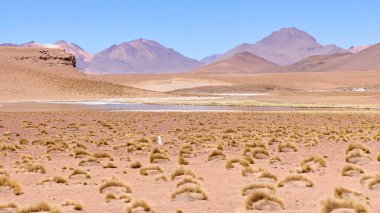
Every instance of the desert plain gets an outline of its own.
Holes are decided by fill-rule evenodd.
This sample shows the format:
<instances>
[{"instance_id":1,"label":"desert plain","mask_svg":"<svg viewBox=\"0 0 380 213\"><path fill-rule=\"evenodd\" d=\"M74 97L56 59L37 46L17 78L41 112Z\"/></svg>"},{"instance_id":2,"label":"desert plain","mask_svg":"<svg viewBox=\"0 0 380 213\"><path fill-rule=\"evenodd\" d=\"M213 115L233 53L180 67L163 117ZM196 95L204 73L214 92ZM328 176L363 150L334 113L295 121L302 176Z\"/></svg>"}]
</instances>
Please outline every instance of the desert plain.
<instances>
[{"instance_id":1,"label":"desert plain","mask_svg":"<svg viewBox=\"0 0 380 213\"><path fill-rule=\"evenodd\" d=\"M323 63L313 57L301 63L313 69L309 71L292 71L299 69L299 64L275 67L279 72L237 73L213 73L216 65L219 70L224 63L216 62L203 67L200 73L187 72L174 74L89 74L77 69L74 56L61 49L49 49L38 47L0 47L0 212L164 212L227 212L318 212L322 213L339 212L380 212L380 91L380 71L368 67L377 67L376 53L380 48L378 44L359 53L335 56ZM240 55L226 61L235 69ZM255 62L258 57L243 52L244 57ZM323 71L324 67L334 67L338 63L337 70ZM355 70L343 70L351 62ZM133 42L151 43L144 39ZM243 63L244 68L255 65ZM212 74L201 73L209 69ZM126 110L127 105L135 108Z\"/></svg>"},{"instance_id":2,"label":"desert plain","mask_svg":"<svg viewBox=\"0 0 380 213\"><path fill-rule=\"evenodd\" d=\"M19 212L32 212L32 208L46 208L42 211L59 212L241 212L256 212L259 208L263 212L277 211L282 212L331 212L336 208L342 208L335 212L377 212L380 207L378 200L380 192L380 149L378 145L380 138L380 114L372 112L231 112L222 113L208 112L100 112L81 111L77 112L3 112L0 119L1 137L1 212L12 212L16 207Z\"/></svg>"}]
</instances>

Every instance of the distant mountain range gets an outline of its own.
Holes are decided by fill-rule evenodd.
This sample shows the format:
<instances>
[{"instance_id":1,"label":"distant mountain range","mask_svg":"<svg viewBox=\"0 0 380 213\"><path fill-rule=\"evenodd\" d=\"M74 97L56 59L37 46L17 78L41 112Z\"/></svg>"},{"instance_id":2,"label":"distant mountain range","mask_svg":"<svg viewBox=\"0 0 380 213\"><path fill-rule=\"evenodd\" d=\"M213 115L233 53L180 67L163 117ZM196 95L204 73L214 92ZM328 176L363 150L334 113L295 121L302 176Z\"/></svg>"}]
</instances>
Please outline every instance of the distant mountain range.
<instances>
[{"instance_id":1,"label":"distant mountain range","mask_svg":"<svg viewBox=\"0 0 380 213\"><path fill-rule=\"evenodd\" d=\"M192 70L192 73L255 73L261 70L266 70L270 71L284 69L279 67L296 65L297 70L307 70L311 67L315 67L315 63L321 63L332 58L348 54L357 54L364 50L368 49L370 45L352 47L348 49L344 49L334 45L320 45L315 38L305 32L295 28L285 28L274 32L261 40L253 44L246 43L238 45L223 54L217 54L206 57L200 61L185 56L170 48L168 48L154 41L145 39L139 39L111 46L98 53L94 54L87 52L76 44L67 42L62 40L52 44L41 44L34 41L18 45L10 43L0 44L0 46L17 46L47 48L60 48L74 55L76 59L78 68L87 73L103 74L122 73L171 73L188 72Z\"/></svg>"},{"instance_id":2,"label":"distant mountain range","mask_svg":"<svg viewBox=\"0 0 380 213\"><path fill-rule=\"evenodd\" d=\"M285 28L274 32L273 33L254 44L250 44L246 43L238 45L220 56L215 58L215 60L221 60L232 56L242 52L249 52L265 59L273 63L280 65L288 65L313 55L327 55L339 53L344 53L349 51L334 45L329 45L323 46L317 42L315 38L305 32L295 28Z\"/></svg>"}]
</instances>

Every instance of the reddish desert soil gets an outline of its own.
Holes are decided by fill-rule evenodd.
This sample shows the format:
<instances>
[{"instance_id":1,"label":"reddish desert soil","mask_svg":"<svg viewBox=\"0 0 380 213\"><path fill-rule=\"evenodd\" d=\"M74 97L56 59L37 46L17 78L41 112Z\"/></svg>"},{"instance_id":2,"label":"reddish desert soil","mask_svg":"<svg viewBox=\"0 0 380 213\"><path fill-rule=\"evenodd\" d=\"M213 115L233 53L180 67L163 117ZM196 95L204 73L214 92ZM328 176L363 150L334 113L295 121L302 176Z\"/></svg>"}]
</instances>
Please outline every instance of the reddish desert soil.
<instances>
[{"instance_id":1,"label":"reddish desert soil","mask_svg":"<svg viewBox=\"0 0 380 213\"><path fill-rule=\"evenodd\" d=\"M127 207L137 200L144 199L154 212L176 212L179 208L185 212L251 212L245 205L247 197L259 191L248 191L246 196L241 195L241 189L250 184L268 181L270 186L276 188L275 192L266 192L266 196L275 196L283 201L284 209L274 202L267 202L267 207L273 208L275 212L321 212L320 200L329 197L334 198L334 188L341 186L362 193L356 197L351 192L338 199L343 202L355 202L370 209L374 212L379 212L380 183L374 184L370 190L368 184L374 177L360 183L360 179L365 175L374 175L380 172L380 114L372 112L297 112L205 113L90 112L86 112L22 112L0 113L0 178L7 178L16 182L21 188L16 196L17 187L12 190L7 187L0 187L0 205L15 201L20 209L44 201L64 212L76 212L72 206L61 206L65 201L70 200L81 203L84 212L125 212ZM199 184L189 183L175 187L185 177L179 176L172 180L171 176L180 166L195 173L189 180ZM132 192L125 192L125 188L109 187L100 192L102 180L109 180L113 177L129 186ZM317 156L326 163L325 168L316 162L308 164L311 169L297 174L302 160L312 156ZM160 174L150 171L146 176L140 174L141 170L131 168L130 163L140 161L143 168L150 166L158 166L163 170ZM282 187L281 181L290 174L302 175L312 181L312 187L306 187L305 182L299 181L288 182ZM341 169L347 164L363 169L363 173L353 176L341 176ZM208 195L185 192L172 199L171 194L181 188L200 190ZM39 184L42 180L51 179L57 175L67 180L67 185L54 182ZM78 175L68 178L74 169L79 169L87 172L90 177ZM238 162L233 164L234 168L226 169L226 161L236 157ZM188 161L189 165L178 165L179 154ZM117 198L106 202L106 193L112 193ZM255 207L266 203L263 199L247 207ZM129 203L119 199L121 195L132 199ZM157 145L157 135L162 137L162 145ZM102 168L110 162L117 168ZM164 174L168 181L155 180ZM38 170L38 165L42 166L47 171ZM153 150L155 158L150 162ZM248 163L249 159L254 161L253 165ZM272 179L270 173L278 180ZM213 151L215 156L209 156ZM356 154L362 157L352 157ZM275 161L277 156L281 161ZM92 159L84 163L79 162ZM350 145L353 149L347 150ZM222 153L226 156L217 155Z\"/></svg>"}]
</instances>

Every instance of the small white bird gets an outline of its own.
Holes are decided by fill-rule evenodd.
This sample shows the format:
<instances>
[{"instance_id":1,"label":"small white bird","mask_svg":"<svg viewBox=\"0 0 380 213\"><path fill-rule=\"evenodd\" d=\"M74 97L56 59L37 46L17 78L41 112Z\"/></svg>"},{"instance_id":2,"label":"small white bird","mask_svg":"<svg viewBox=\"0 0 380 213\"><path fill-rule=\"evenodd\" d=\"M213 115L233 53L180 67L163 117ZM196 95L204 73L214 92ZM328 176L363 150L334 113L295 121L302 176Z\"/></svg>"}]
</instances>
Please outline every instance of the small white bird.
<instances>
[{"instance_id":1,"label":"small white bird","mask_svg":"<svg viewBox=\"0 0 380 213\"><path fill-rule=\"evenodd\" d=\"M158 145L162 145L162 143L161 136L158 136L157 141Z\"/></svg>"}]
</instances>

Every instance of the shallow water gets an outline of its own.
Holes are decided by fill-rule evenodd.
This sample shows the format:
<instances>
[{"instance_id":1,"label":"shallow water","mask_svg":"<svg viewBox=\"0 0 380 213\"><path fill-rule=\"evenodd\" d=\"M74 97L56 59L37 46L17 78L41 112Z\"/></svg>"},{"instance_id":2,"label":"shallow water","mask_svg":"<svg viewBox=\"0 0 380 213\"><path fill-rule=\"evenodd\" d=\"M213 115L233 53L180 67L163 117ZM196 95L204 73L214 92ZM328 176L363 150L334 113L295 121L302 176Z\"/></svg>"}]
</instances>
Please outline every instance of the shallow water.
<instances>
[{"instance_id":1,"label":"shallow water","mask_svg":"<svg viewBox=\"0 0 380 213\"><path fill-rule=\"evenodd\" d=\"M281 106L279 107L268 107L246 106L211 106L189 105L165 105L151 104L129 103L123 103L112 101L106 101L101 101L16 101L0 102L0 112L30 112L65 111L114 111L118 112L127 111L156 112L214 112L259 111L338 111L351 110L353 109L339 108L301 108Z\"/></svg>"}]
</instances>

